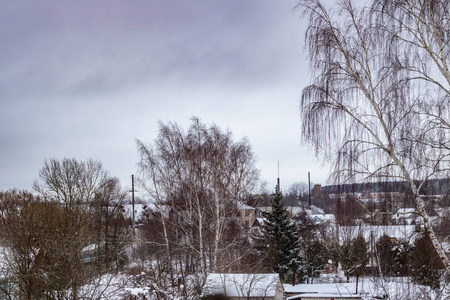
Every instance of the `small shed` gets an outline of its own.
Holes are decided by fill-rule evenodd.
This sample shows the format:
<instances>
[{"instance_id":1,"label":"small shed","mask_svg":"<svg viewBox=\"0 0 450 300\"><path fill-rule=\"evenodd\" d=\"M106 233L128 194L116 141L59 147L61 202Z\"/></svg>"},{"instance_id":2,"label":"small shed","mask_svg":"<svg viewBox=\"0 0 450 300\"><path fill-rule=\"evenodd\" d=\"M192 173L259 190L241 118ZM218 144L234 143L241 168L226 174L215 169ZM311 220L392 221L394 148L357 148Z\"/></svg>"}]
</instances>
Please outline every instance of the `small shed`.
<instances>
[{"instance_id":1,"label":"small shed","mask_svg":"<svg viewBox=\"0 0 450 300\"><path fill-rule=\"evenodd\" d=\"M284 294L284 289L278 274L271 273L259 274L245 274L223 273L209 273L207 277L205 285L203 289L203 295L205 296L221 294L227 296L233 300L283 300Z\"/></svg>"}]
</instances>

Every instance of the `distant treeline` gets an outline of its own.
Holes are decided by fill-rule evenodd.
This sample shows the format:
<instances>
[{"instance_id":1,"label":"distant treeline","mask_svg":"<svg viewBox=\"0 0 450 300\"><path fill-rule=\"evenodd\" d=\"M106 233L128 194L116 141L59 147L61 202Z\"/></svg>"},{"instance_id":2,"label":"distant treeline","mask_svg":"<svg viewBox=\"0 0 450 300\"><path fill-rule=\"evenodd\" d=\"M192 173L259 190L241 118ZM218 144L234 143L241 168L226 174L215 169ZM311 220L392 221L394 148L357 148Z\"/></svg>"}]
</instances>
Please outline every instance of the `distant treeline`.
<instances>
[{"instance_id":1,"label":"distant treeline","mask_svg":"<svg viewBox=\"0 0 450 300\"><path fill-rule=\"evenodd\" d=\"M388 181L386 182L377 182L357 183L351 184L331 185L322 187L322 192L327 193L359 193L368 192L372 193L391 192L410 192L409 182L403 181ZM450 194L450 179L446 178L447 179L434 179L428 180L421 190L421 194L427 195L440 194Z\"/></svg>"}]
</instances>

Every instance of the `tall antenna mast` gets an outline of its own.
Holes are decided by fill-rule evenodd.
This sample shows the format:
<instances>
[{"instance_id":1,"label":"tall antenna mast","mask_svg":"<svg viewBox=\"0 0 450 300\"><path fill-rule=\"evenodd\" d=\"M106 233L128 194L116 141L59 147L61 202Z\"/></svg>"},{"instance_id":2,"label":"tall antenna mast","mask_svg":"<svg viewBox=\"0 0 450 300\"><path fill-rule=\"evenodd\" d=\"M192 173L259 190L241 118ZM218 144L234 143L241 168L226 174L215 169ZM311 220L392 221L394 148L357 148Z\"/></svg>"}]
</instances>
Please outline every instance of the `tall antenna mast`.
<instances>
[{"instance_id":1,"label":"tall antenna mast","mask_svg":"<svg viewBox=\"0 0 450 300\"><path fill-rule=\"evenodd\" d=\"M276 188L278 193L280 190L280 180L279 176L280 178L279 171L279 160L278 163L278 172L277 183L277 187Z\"/></svg>"}]
</instances>

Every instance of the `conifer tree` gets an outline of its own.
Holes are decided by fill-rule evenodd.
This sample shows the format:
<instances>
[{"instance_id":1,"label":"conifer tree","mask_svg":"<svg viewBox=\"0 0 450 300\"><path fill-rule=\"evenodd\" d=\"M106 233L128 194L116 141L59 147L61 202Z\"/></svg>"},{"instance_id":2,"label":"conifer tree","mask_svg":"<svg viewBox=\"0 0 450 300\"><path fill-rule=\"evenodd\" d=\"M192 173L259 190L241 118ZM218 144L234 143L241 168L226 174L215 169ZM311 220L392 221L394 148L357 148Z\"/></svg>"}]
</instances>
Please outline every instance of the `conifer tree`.
<instances>
[{"instance_id":1,"label":"conifer tree","mask_svg":"<svg viewBox=\"0 0 450 300\"><path fill-rule=\"evenodd\" d=\"M295 275L299 269L300 264L299 249L299 240L295 224L289 217L287 211L282 202L282 194L277 187L271 201L272 211L264 214L265 218L264 225L264 232L269 245L269 255L274 271L280 274L281 278L286 281L291 274L293 275L293 281L295 281Z\"/></svg>"},{"instance_id":2,"label":"conifer tree","mask_svg":"<svg viewBox=\"0 0 450 300\"><path fill-rule=\"evenodd\" d=\"M436 250L435 250L428 234L428 232L424 232L415 240L414 245L411 251L411 260L410 265L412 280L417 283L430 286L434 289L440 289L440 270L444 269L445 267L442 261L440 260Z\"/></svg>"}]
</instances>

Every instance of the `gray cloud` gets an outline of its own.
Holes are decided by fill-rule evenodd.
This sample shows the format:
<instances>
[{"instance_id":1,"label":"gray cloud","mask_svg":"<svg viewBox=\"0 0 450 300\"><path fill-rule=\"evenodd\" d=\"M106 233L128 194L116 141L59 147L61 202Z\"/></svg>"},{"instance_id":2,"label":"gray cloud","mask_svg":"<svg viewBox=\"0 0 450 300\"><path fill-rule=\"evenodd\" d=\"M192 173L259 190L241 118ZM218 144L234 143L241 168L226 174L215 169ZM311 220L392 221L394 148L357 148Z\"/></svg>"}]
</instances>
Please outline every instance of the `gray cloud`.
<instances>
[{"instance_id":1,"label":"gray cloud","mask_svg":"<svg viewBox=\"0 0 450 300\"><path fill-rule=\"evenodd\" d=\"M318 181L324 181L326 172L312 159L312 153L299 145L300 138L297 102L301 89L309 80L301 46L304 25L290 11L295 1L132 1L112 1L0 1L0 170L0 189L15 187L25 188L30 186L45 158L75 157L81 159L92 157L103 161L106 168L125 182L134 171L137 160L134 138L150 141L157 136L156 120L175 121L187 126L190 116L196 115L206 122L214 122L223 127L229 127L237 137L248 136L258 157L263 176L271 180L276 171L276 161L280 160L284 170L286 184L298 180L308 169L318 174Z\"/></svg>"}]
</instances>

